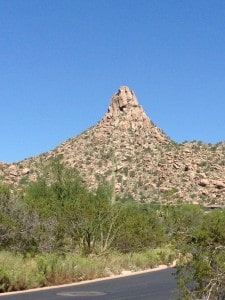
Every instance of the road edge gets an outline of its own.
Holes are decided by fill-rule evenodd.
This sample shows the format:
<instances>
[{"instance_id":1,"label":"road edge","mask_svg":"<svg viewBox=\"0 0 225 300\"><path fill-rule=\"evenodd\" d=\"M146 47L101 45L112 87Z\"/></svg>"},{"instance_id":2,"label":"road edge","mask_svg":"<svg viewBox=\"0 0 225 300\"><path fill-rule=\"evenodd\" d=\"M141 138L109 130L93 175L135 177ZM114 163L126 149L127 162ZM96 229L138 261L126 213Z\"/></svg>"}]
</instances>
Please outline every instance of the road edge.
<instances>
[{"instance_id":1,"label":"road edge","mask_svg":"<svg viewBox=\"0 0 225 300\"><path fill-rule=\"evenodd\" d=\"M138 271L133 271L123 270L121 274L108 276L109 277L102 277L94 279L81 281L70 283L58 285L49 286L24 290L8 292L0 293L0 296L15 295L24 293L28 293L41 291L53 289L68 287L80 285L102 281L112 280L114 279L142 274L152 272L154 272L167 269L174 268L176 264L176 262L171 263L173 264L167 265L159 265L159 266L155 268L142 270Z\"/></svg>"}]
</instances>

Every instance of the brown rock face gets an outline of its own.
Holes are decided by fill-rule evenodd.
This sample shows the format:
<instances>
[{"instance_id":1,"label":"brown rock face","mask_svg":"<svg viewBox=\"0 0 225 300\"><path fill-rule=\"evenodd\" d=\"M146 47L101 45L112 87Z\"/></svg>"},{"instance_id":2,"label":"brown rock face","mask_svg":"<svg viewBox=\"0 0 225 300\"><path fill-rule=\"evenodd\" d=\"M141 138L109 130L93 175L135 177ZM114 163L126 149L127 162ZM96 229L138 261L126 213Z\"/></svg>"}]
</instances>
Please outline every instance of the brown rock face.
<instances>
[{"instance_id":1,"label":"brown rock face","mask_svg":"<svg viewBox=\"0 0 225 300\"><path fill-rule=\"evenodd\" d=\"M112 117L117 118L117 116L120 114L118 113L124 111L128 108L136 107L138 106L138 102L136 97L133 91L131 91L128 87L124 86L121 86L117 93L112 96L110 105L108 111L108 117Z\"/></svg>"},{"instance_id":2,"label":"brown rock face","mask_svg":"<svg viewBox=\"0 0 225 300\"><path fill-rule=\"evenodd\" d=\"M161 130L154 126L146 114L143 109L139 104L137 99L135 93L126 86L121 86L118 91L112 96L110 104L108 111L103 118L98 127L98 132L104 131L108 135L116 130L123 130L127 131L128 129L132 130L137 133L141 130L145 129L148 130L152 137L161 142L164 142L169 139L163 134ZM143 144L142 138L142 134L140 134L139 143Z\"/></svg>"}]
</instances>

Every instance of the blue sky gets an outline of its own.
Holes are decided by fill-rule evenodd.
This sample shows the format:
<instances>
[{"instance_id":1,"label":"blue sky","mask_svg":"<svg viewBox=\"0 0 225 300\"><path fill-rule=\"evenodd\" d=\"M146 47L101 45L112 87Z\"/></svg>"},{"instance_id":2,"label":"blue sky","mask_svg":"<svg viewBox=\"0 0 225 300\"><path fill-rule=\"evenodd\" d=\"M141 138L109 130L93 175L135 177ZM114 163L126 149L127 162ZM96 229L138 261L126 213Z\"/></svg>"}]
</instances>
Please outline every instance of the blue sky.
<instances>
[{"instance_id":1,"label":"blue sky","mask_svg":"<svg viewBox=\"0 0 225 300\"><path fill-rule=\"evenodd\" d=\"M152 121L174 140L180 142L187 140L200 140L204 142L215 143L225 140L225 0L211 0L59 0L0 0L0 105L1 109L0 126L1 141L0 154L0 161L12 162L36 155L54 148L65 140L78 134L100 121L107 109L112 95L122 85L127 85L134 90L140 103Z\"/></svg>"}]
</instances>

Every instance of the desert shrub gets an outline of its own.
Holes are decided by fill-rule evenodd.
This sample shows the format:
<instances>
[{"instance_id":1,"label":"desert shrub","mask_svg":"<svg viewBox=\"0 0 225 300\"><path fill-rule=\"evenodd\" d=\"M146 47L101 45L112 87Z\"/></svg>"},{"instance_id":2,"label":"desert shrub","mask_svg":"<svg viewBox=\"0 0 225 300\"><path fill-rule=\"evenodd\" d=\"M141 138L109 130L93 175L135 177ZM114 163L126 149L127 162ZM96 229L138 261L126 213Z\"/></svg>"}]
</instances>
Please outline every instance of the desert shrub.
<instances>
[{"instance_id":1,"label":"desert shrub","mask_svg":"<svg viewBox=\"0 0 225 300\"><path fill-rule=\"evenodd\" d=\"M225 211L215 211L204 215L203 221L201 226L190 232L183 244L181 260L180 265L177 266L177 274L178 280L182 293L182 297L186 297L186 299L192 298L217 299L224 299L225 295L224 281L225 279L225 235L224 231L225 223Z\"/></svg>"},{"instance_id":2,"label":"desert shrub","mask_svg":"<svg viewBox=\"0 0 225 300\"><path fill-rule=\"evenodd\" d=\"M116 238L114 244L117 250L122 252L139 251L149 248L154 248L166 242L165 229L164 225L155 213L155 209L148 205L133 203L135 202L129 202L121 205L121 214L119 233Z\"/></svg>"},{"instance_id":3,"label":"desert shrub","mask_svg":"<svg viewBox=\"0 0 225 300\"><path fill-rule=\"evenodd\" d=\"M204 210L200 206L188 204L181 204L172 206L168 205L162 208L162 215L163 221L166 227L166 234L175 245L177 248L182 247L183 241L185 242L187 238L193 230L200 227L203 221L204 215Z\"/></svg>"}]
</instances>

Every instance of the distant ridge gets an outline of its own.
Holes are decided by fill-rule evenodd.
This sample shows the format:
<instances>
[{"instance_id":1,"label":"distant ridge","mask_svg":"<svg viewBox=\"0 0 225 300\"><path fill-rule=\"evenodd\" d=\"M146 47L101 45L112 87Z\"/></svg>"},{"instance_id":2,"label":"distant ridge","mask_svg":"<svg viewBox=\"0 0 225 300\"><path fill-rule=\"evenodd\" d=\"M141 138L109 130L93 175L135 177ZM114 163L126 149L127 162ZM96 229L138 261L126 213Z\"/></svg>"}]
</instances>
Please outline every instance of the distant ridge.
<instances>
[{"instance_id":1,"label":"distant ridge","mask_svg":"<svg viewBox=\"0 0 225 300\"><path fill-rule=\"evenodd\" d=\"M46 163L53 157L61 156L65 164L78 170L90 188L96 188L99 183L104 180L115 185L116 194L123 197L132 198L138 201L147 202L151 201L163 203L173 203L182 202L206 204L225 204L225 144L210 145L199 142L189 142L181 144L177 144L164 134L162 130L155 126L139 104L135 93L126 86L121 86L118 91L112 97L107 111L100 122L79 135L66 141L53 150L32 158L13 164L0 163L0 181L19 186L35 180L40 172L40 166Z\"/></svg>"}]
</instances>

